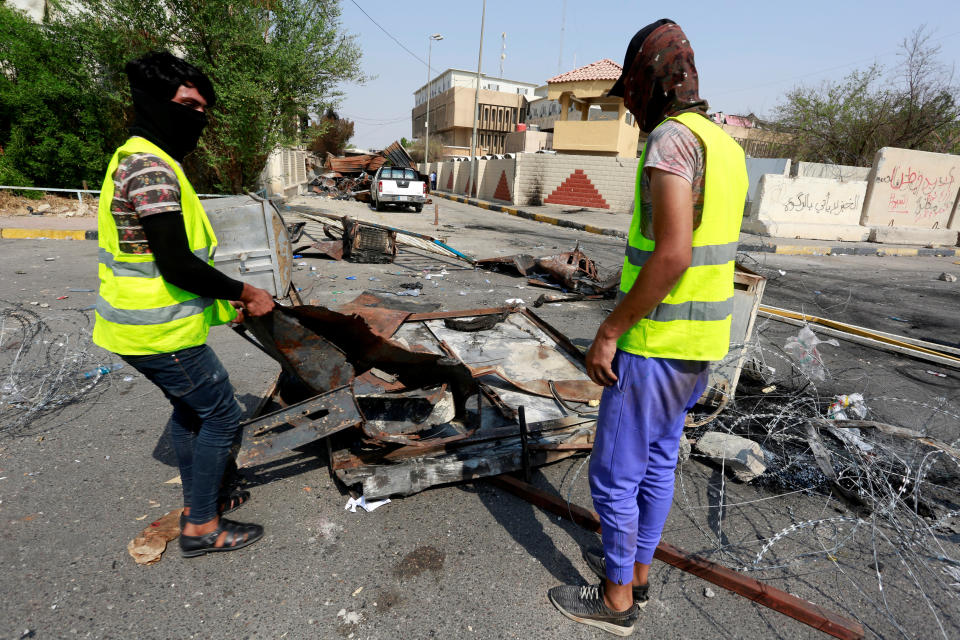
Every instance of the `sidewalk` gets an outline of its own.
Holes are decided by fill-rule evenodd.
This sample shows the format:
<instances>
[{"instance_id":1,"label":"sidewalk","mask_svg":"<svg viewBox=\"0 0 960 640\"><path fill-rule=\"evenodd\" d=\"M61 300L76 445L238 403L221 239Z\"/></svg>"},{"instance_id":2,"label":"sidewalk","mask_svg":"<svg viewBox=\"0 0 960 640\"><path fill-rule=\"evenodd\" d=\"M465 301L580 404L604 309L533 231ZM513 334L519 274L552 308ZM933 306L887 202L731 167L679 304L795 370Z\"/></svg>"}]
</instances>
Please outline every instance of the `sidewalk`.
<instances>
[{"instance_id":1,"label":"sidewalk","mask_svg":"<svg viewBox=\"0 0 960 640\"><path fill-rule=\"evenodd\" d=\"M625 213L612 213L606 210L582 208L566 205L527 206L523 209L439 191L432 191L430 195L543 223L604 235L627 239L631 217ZM849 242L772 237L741 233L739 250L749 252L763 252L787 255L833 255L926 256L951 257L960 254L956 247L941 247L933 248L908 245L884 244L865 242Z\"/></svg>"},{"instance_id":2,"label":"sidewalk","mask_svg":"<svg viewBox=\"0 0 960 640\"><path fill-rule=\"evenodd\" d=\"M76 216L72 217L42 216L0 216L0 239L48 239L97 240L97 221L95 216Z\"/></svg>"}]
</instances>

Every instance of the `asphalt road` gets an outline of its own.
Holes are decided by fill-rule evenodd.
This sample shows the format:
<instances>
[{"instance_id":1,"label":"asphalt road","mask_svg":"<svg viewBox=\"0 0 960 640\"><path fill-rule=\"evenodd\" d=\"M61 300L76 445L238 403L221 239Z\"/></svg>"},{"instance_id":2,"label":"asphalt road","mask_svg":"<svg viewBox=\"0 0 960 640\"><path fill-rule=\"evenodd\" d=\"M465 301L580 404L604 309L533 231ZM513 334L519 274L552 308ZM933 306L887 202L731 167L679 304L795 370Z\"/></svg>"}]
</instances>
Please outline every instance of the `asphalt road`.
<instances>
[{"instance_id":1,"label":"asphalt road","mask_svg":"<svg viewBox=\"0 0 960 640\"><path fill-rule=\"evenodd\" d=\"M234 516L266 525L266 539L243 551L183 560L174 546L155 566L136 566L125 546L146 524L179 505L179 486L165 483L178 473L163 434L169 408L159 391L138 375L123 369L111 373L75 403L39 413L27 427L0 432L0 638L478 638L603 637L603 633L567 621L548 602L545 590L559 583L592 581L579 549L596 544L596 537L481 482L435 489L394 501L372 513L344 511L347 496L333 484L320 458L305 454L250 478L254 499ZM890 331L957 342L960 284L935 280L942 271L960 271L950 258L797 257L751 254L745 264L770 277L764 301ZM933 638L943 636L911 583L892 572L885 583L891 613L878 609L871 556L852 547L842 550L843 574L812 531L788 535L773 553L788 560L812 549L813 555L752 575L827 608L860 618L871 636ZM836 513L837 505L819 496L777 494L748 485L725 483L727 510L720 535L710 518L717 469L691 460L678 471L678 495L664 537L672 543L728 563L751 556L770 538L792 524ZM449 271L436 287L426 280L418 301L452 309L499 305L511 297L530 301L541 293L518 278L481 272L419 252L403 252L393 265L359 265L305 257L293 276L304 297L326 305L347 301L366 289L395 290L427 269ZM96 245L91 241L0 241L0 301L39 313L55 336L84 337L95 293L68 291L96 287ZM651 577L652 601L642 614L637 638L820 638L823 634L716 587L708 598L699 579L656 562ZM622 258L622 241L536 223L443 201L439 229L453 247L476 256L567 251L577 243L605 267L616 267ZM821 350L831 375L817 388L820 396L860 390L867 398L894 397L942 407L959 396L958 372L845 343ZM241 402L251 407L279 368L225 328L213 330L210 342L226 365ZM581 345L588 345L609 301L542 307L543 316ZM535 484L591 505L582 456L537 471ZM432 229L432 211L377 213L357 203L314 199L314 206L418 230ZM771 352L797 329L763 320L756 329ZM949 638L960 635L955 606L936 604ZM885 409L907 427L919 419L901 403L883 400ZM940 420L937 437L956 440L958 424ZM93 362L112 363L115 358L81 342ZM733 545L722 554L715 550L722 536ZM0 424L10 424L12 413L2 406ZM945 542L956 556L957 535ZM8 367L10 356L0 350L0 365Z\"/></svg>"}]
</instances>

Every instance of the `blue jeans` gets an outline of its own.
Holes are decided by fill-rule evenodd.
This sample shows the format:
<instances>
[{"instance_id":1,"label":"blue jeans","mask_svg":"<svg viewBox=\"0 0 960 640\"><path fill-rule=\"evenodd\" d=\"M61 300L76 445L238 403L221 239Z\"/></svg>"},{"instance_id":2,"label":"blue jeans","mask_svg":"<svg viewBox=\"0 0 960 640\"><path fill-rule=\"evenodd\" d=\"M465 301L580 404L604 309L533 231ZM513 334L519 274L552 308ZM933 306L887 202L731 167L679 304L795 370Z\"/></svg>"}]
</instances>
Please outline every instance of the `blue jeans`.
<instances>
[{"instance_id":1,"label":"blue jeans","mask_svg":"<svg viewBox=\"0 0 960 640\"><path fill-rule=\"evenodd\" d=\"M240 434L239 424L242 412L236 399L226 371L213 351L206 344L174 352L145 356L120 356L128 363L161 389L174 407L170 422L172 439L180 470L185 507L190 507L189 522L196 524L208 522L216 516L219 488L231 447Z\"/></svg>"},{"instance_id":2,"label":"blue jeans","mask_svg":"<svg viewBox=\"0 0 960 640\"><path fill-rule=\"evenodd\" d=\"M607 578L617 585L632 583L634 563L650 564L672 504L674 489L674 474L685 417L704 391L708 377L708 362L644 357L617 350L612 366L618 378L617 384L603 389L589 474L594 506L601 520Z\"/></svg>"}]
</instances>

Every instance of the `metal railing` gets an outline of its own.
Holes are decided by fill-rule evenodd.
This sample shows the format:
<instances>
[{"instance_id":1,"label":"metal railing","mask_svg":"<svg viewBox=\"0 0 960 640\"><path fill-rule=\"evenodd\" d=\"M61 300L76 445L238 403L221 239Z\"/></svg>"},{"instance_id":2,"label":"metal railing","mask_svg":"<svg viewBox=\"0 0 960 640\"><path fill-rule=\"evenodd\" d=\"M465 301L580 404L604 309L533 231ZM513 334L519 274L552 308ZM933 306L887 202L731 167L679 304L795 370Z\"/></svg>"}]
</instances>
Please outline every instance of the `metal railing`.
<instances>
[{"instance_id":1,"label":"metal railing","mask_svg":"<svg viewBox=\"0 0 960 640\"><path fill-rule=\"evenodd\" d=\"M83 202L82 194L100 194L102 190L78 189L52 188L38 187L29 187L5 185L0 185L0 190L32 191L55 192L76 193L81 205ZM200 198L212 198L229 197L229 194L197 194Z\"/></svg>"}]
</instances>

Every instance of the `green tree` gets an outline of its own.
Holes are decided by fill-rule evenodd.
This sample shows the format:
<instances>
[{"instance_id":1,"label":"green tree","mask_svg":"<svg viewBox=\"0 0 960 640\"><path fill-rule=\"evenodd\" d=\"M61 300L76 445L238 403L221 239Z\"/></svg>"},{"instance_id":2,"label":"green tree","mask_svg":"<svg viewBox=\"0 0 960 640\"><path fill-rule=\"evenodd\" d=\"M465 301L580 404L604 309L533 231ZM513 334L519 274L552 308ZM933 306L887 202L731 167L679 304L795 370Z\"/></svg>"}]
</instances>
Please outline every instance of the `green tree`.
<instances>
[{"instance_id":1,"label":"green tree","mask_svg":"<svg viewBox=\"0 0 960 640\"><path fill-rule=\"evenodd\" d=\"M315 153L323 156L327 153L337 156L342 154L347 144L354 134L354 123L347 119L340 118L333 109L329 108L322 118L307 129L308 148Z\"/></svg>"},{"instance_id":2,"label":"green tree","mask_svg":"<svg viewBox=\"0 0 960 640\"><path fill-rule=\"evenodd\" d=\"M297 144L302 137L303 113L321 113L339 98L338 82L364 80L359 65L360 51L353 38L341 29L339 3L335 0L157 0L146 5L139 0L88 0L83 3L64 3L58 10L56 19L70 25L84 42L89 43L111 102L130 104L123 69L125 62L151 50L168 49L196 65L210 76L218 95L218 103L208 114L210 121L197 152L185 163L200 188L237 192L254 188L270 152L279 145Z\"/></svg>"},{"instance_id":3,"label":"green tree","mask_svg":"<svg viewBox=\"0 0 960 640\"><path fill-rule=\"evenodd\" d=\"M776 109L774 121L783 130L793 134L786 150L794 159L821 162L870 166L878 149L885 146L949 153L960 153L960 91L954 83L952 70L939 61L940 47L932 44L928 31L922 26L902 42L900 63L891 72L879 65L853 71L840 82L823 84L820 88L798 87L788 92Z\"/></svg>"},{"instance_id":4,"label":"green tree","mask_svg":"<svg viewBox=\"0 0 960 640\"><path fill-rule=\"evenodd\" d=\"M63 23L36 23L6 4L0 3L0 151L0 173L28 187L30 183L48 187L80 188L85 179L91 186L100 184L105 167L115 144L122 139L122 113L117 105L105 100L87 63L89 52L80 38Z\"/></svg>"}]
</instances>

